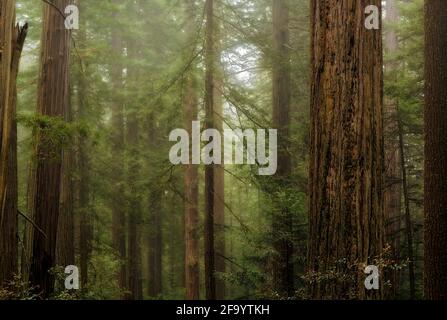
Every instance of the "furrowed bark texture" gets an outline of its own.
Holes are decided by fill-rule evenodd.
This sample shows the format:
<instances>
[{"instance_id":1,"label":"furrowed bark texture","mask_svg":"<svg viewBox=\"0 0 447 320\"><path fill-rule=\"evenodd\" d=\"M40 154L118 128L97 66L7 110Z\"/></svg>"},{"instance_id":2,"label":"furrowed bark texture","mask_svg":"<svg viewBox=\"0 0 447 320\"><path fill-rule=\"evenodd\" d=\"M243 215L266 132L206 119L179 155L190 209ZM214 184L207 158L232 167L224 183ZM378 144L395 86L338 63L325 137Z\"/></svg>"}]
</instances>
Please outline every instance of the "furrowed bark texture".
<instances>
[{"instance_id":1,"label":"furrowed bark texture","mask_svg":"<svg viewBox=\"0 0 447 320\"><path fill-rule=\"evenodd\" d=\"M51 268L55 267L57 230L60 212L59 205L61 185L62 143L50 141L40 127L37 132L36 141L35 177L30 182L34 184L31 204L34 212L34 220L44 233L38 232L33 232L32 253L30 268L30 282L42 292L43 297L48 297L54 290L54 276L49 272ZM63 12L71 1L65 0L54 0L51 5L44 3L40 76L38 90L38 102L37 111L39 115L56 118L60 121L64 119L69 97L69 32L64 25L64 20L59 11Z\"/></svg>"},{"instance_id":2,"label":"furrowed bark texture","mask_svg":"<svg viewBox=\"0 0 447 320\"><path fill-rule=\"evenodd\" d=\"M310 214L309 218L310 234L308 263L310 275L324 275L330 277L329 281L315 279L310 286L312 298L378 298L381 291L366 291L364 285L365 276L363 272L366 265L374 264L374 259L380 257L384 243L383 188L383 170L382 85L382 36L380 30L368 30L365 26L365 7L375 5L381 10L381 0L313 0L311 4L312 34L311 117L310 182Z\"/></svg>"},{"instance_id":3,"label":"furrowed bark texture","mask_svg":"<svg viewBox=\"0 0 447 320\"><path fill-rule=\"evenodd\" d=\"M22 27L14 26L15 20L15 11L14 7L15 1L4 1L0 6L0 124L0 163L0 230L0 287L8 281L18 272L18 192L17 169L17 130L16 115L17 89L16 85L20 59L27 32L28 25Z\"/></svg>"},{"instance_id":4,"label":"furrowed bark texture","mask_svg":"<svg viewBox=\"0 0 447 320\"><path fill-rule=\"evenodd\" d=\"M432 300L447 300L447 186L446 182L447 170L447 67L447 1L441 0L426 0L425 5L425 136L425 171L424 194L425 227L424 234L424 246L425 298Z\"/></svg>"}]
</instances>

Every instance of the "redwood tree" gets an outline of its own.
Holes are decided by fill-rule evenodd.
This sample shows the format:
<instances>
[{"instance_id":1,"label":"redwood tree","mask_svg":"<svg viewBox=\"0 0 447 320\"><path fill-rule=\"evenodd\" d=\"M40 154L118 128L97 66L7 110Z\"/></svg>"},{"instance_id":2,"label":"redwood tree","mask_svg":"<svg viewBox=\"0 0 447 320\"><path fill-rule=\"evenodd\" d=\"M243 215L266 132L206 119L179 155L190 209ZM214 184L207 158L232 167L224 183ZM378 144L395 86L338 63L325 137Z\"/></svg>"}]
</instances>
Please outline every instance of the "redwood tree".
<instances>
[{"instance_id":1,"label":"redwood tree","mask_svg":"<svg viewBox=\"0 0 447 320\"><path fill-rule=\"evenodd\" d=\"M185 169L184 177L185 195L184 203L185 209L185 277L186 299L191 300L197 300L200 298L199 265L199 246L198 235L199 213L198 202L199 198L198 177L198 165L188 164ZM186 75L184 84L185 90L183 101L183 107L185 126L191 138L192 135L192 122L197 120L198 108L198 101L196 83L193 64L191 68ZM185 8L187 20L186 31L188 34L188 41L195 50L196 44L194 22L196 18L196 10L194 0L185 0ZM187 59L191 59L192 54L188 51Z\"/></svg>"},{"instance_id":2,"label":"redwood tree","mask_svg":"<svg viewBox=\"0 0 447 320\"><path fill-rule=\"evenodd\" d=\"M366 292L364 285L365 276L363 272L366 265L375 264L375 259L380 257L384 243L383 206L383 178L382 77L382 31L365 28L365 8L371 4L381 9L381 0L312 0L311 5L312 36L311 108L311 131L309 195L310 199L309 215L310 233L308 258L311 295L315 298L349 298L351 291L356 298L377 297L378 293L374 290Z\"/></svg>"},{"instance_id":3,"label":"redwood tree","mask_svg":"<svg viewBox=\"0 0 447 320\"><path fill-rule=\"evenodd\" d=\"M17 93L16 82L21 54L27 31L27 24L23 27L15 26L15 0L0 2L0 200L0 287L15 274L17 273L18 255L18 192L17 169L17 138L16 105Z\"/></svg>"},{"instance_id":4,"label":"redwood tree","mask_svg":"<svg viewBox=\"0 0 447 320\"><path fill-rule=\"evenodd\" d=\"M447 150L446 146L447 128L447 38L447 2L443 0L426 0L425 5L425 130L425 164L424 205L425 216L424 249L425 295L426 299L441 300L447 299L447 278L446 274L447 266L447 189L446 181L447 173Z\"/></svg>"},{"instance_id":5,"label":"redwood tree","mask_svg":"<svg viewBox=\"0 0 447 320\"><path fill-rule=\"evenodd\" d=\"M216 295L215 262L214 215L215 206L214 202L215 174L214 165L210 164L205 166L205 235L204 239L205 245L205 282L206 296L207 300L216 300ZM205 7L206 16L205 55L206 74L205 77L205 120L207 129L215 129L214 120L215 93L214 90L215 62L214 15L214 0L206 0Z\"/></svg>"},{"instance_id":6,"label":"redwood tree","mask_svg":"<svg viewBox=\"0 0 447 320\"><path fill-rule=\"evenodd\" d=\"M65 28L64 18L61 14L69 4L69 0L54 0L51 5L47 3L43 3L43 21L40 76L39 77L37 114L46 118L42 126L36 129L35 154L35 168L34 177L30 182L35 184L29 189L33 190L30 206L33 208L35 224L41 228L43 232L34 232L32 239L32 253L30 267L30 283L38 286L44 297L49 296L54 290L54 276L48 271L55 266L57 230L60 211L59 206L61 186L62 142L50 140L44 130L54 130L54 122L64 121L69 98L69 66L70 48L69 35L70 31Z\"/></svg>"}]
</instances>

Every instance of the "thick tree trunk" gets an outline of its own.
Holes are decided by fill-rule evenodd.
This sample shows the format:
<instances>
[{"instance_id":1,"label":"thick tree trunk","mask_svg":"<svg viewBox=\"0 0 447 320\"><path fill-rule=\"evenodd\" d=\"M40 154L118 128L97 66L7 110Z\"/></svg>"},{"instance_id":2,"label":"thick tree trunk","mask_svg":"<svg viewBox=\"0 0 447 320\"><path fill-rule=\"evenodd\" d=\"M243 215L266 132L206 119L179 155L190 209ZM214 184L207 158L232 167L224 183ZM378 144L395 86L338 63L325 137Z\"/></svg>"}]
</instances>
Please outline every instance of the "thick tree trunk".
<instances>
[{"instance_id":1,"label":"thick tree trunk","mask_svg":"<svg viewBox=\"0 0 447 320\"><path fill-rule=\"evenodd\" d=\"M13 51L13 38L15 18L15 1L7 0L0 3L0 78L0 139L0 201L1 208L0 215L0 220L5 216L4 210L8 186L9 151L11 135L11 131L13 124L14 111L10 103L10 97L12 96L11 79L11 70Z\"/></svg>"},{"instance_id":2,"label":"thick tree trunk","mask_svg":"<svg viewBox=\"0 0 447 320\"><path fill-rule=\"evenodd\" d=\"M440 300L447 299L447 187L446 181L447 173L447 151L446 147L447 127L447 37L447 0L426 0L425 5L425 136L425 162L424 207L425 215L424 248L425 295L426 299Z\"/></svg>"},{"instance_id":3,"label":"thick tree trunk","mask_svg":"<svg viewBox=\"0 0 447 320\"><path fill-rule=\"evenodd\" d=\"M184 200L185 246L185 277L186 299L191 300L198 300L200 297L199 266L199 247L198 236L199 212L198 203L199 199L198 176L198 165L188 164L185 169L184 178L185 196ZM195 68L192 67L185 76L183 105L184 119L184 126L192 138L192 122L197 120L198 108L198 101L196 84L196 80L194 74ZM186 27L188 35L189 43L195 43L196 29L195 31L196 10L194 0L185 0L186 15L188 18L188 23ZM191 55L189 51L186 59L191 59ZM190 149L190 157L192 157L192 153Z\"/></svg>"},{"instance_id":4,"label":"thick tree trunk","mask_svg":"<svg viewBox=\"0 0 447 320\"><path fill-rule=\"evenodd\" d=\"M274 48L272 80L273 84L273 127L278 130L278 166L276 178L276 185L280 188L287 188L290 184L290 180L292 172L292 165L289 150L290 99L291 95L290 53L289 44L290 35L289 26L289 5L287 0L273 0L273 32ZM282 204L275 201L275 210L273 220L273 231L275 239L274 246L277 255L273 262L273 276L274 290L283 295L293 296L294 280L293 251L293 244L287 235L291 234L292 222L289 209Z\"/></svg>"},{"instance_id":5,"label":"thick tree trunk","mask_svg":"<svg viewBox=\"0 0 447 320\"><path fill-rule=\"evenodd\" d=\"M380 258L384 244L383 189L383 170L382 85L382 36L380 30L368 30L365 26L365 8L369 5L374 5L381 9L381 0L366 1L334 0L313 0L311 9L312 15L311 131L310 170L309 192L310 198L310 236L308 261L310 276L335 274L338 280L325 281L315 277L311 285L311 295L315 298L379 298L381 291L366 291L364 284L365 276L363 272L366 265L375 264L375 258Z\"/></svg>"},{"instance_id":6,"label":"thick tree trunk","mask_svg":"<svg viewBox=\"0 0 447 320\"><path fill-rule=\"evenodd\" d=\"M35 222L45 233L34 232L32 244L33 250L30 267L30 281L33 285L37 285L44 297L48 297L54 290L54 276L48 271L55 266L57 231L60 211L59 207L61 183L62 145L58 143L50 143L43 132L38 130L36 138L36 170L33 189L32 205L34 212ZM68 0L55 0L52 5L44 4L43 21L41 65L38 93L38 107L37 111L39 115L61 119L64 119L69 97L69 58L70 54L69 45L69 30L65 30L64 21L61 17L60 11L64 11L69 2Z\"/></svg>"},{"instance_id":7,"label":"thick tree trunk","mask_svg":"<svg viewBox=\"0 0 447 320\"><path fill-rule=\"evenodd\" d=\"M14 5L14 1L0 3L0 43L4 44L0 49L0 129L1 173L1 199L6 199L1 201L0 214L0 287L7 281L11 280L13 275L18 272L18 192L17 169L17 134L16 111L17 89L16 84L20 58L27 31L27 24L22 28L16 26L11 29L7 26L13 26L15 22ZM6 82L9 76L9 89ZM11 41L9 46L7 43L8 39ZM7 146L9 151L4 150Z\"/></svg>"},{"instance_id":8,"label":"thick tree trunk","mask_svg":"<svg viewBox=\"0 0 447 320\"><path fill-rule=\"evenodd\" d=\"M58 224L58 228L56 250L56 265L64 267L75 264L74 233L74 199L73 195L74 191L73 174L74 156L73 151L69 145L63 151L62 159L61 180L60 209L60 214ZM71 103L67 103L67 107L65 120L68 122L72 121Z\"/></svg>"},{"instance_id":9,"label":"thick tree trunk","mask_svg":"<svg viewBox=\"0 0 447 320\"><path fill-rule=\"evenodd\" d=\"M204 239L205 241L205 278L206 300L216 300L216 283L215 274L216 270L215 263L215 242L214 238L215 210L214 198L215 194L214 190L215 186L214 178L215 170L215 165L206 165L205 170L205 233ZM214 108L215 104L214 99L215 92L214 89L215 85L214 81L215 63L214 22L214 0L206 0L206 24L205 57L206 72L205 79L205 119L207 129L214 129Z\"/></svg>"},{"instance_id":10,"label":"thick tree trunk","mask_svg":"<svg viewBox=\"0 0 447 320\"><path fill-rule=\"evenodd\" d=\"M112 237L113 247L117 254L120 263L118 275L118 283L121 290L127 290L127 272L126 267L127 263L126 234L126 217L123 205L125 203L124 194L124 170L124 127L123 104L122 100L117 95L113 102L111 119L112 125L111 137L112 169L112 186L111 190L112 196ZM112 48L113 54L116 58L116 62L111 67L110 71L113 90L115 94L123 90L123 69L120 63L123 58L123 46L118 31L114 28L112 34Z\"/></svg>"}]
</instances>

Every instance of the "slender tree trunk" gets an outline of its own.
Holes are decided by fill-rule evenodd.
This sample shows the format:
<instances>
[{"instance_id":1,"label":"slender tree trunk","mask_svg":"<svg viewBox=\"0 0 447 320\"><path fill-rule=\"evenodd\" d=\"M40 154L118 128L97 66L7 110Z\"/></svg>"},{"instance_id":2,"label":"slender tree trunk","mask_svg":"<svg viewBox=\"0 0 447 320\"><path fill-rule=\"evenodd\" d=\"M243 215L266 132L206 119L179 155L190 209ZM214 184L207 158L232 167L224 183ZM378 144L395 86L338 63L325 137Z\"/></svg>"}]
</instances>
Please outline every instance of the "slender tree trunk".
<instances>
[{"instance_id":1,"label":"slender tree trunk","mask_svg":"<svg viewBox=\"0 0 447 320\"><path fill-rule=\"evenodd\" d=\"M214 207L215 222L215 262L216 272L222 274L226 272L226 266L225 259L226 255L225 236L225 177L224 164L219 165L215 165L214 176L214 201L215 209ZM215 113L215 129L216 129L223 133L223 106L220 89L215 87L216 94L215 97L216 104ZM224 280L220 279L216 279L216 300L224 300L226 295L226 288ZM220 85L220 83L216 83L216 85Z\"/></svg>"},{"instance_id":2,"label":"slender tree trunk","mask_svg":"<svg viewBox=\"0 0 447 320\"><path fill-rule=\"evenodd\" d=\"M402 182L404 197L405 215L406 235L407 245L409 264L408 263L409 271L410 295L411 300L415 299L415 282L414 259L413 234L412 229L412 224L410 210L409 193L408 189L407 174L405 162L404 142L402 121L398 113L398 125L399 143L400 157L402 177ZM397 113L399 110L397 106Z\"/></svg>"},{"instance_id":3,"label":"slender tree trunk","mask_svg":"<svg viewBox=\"0 0 447 320\"><path fill-rule=\"evenodd\" d=\"M198 200L199 196L198 183L198 165L190 164L186 167L184 180L185 182L185 248L186 252L185 257L185 268L186 298L189 300L196 300L200 299L199 292L200 285L199 280L199 244L198 239L199 217ZM197 111L198 101L195 88L193 75L191 73L187 79L184 105L185 119L185 125L191 138L192 130L192 121L197 120Z\"/></svg>"},{"instance_id":4,"label":"slender tree trunk","mask_svg":"<svg viewBox=\"0 0 447 320\"><path fill-rule=\"evenodd\" d=\"M391 254L397 265L400 260L400 244L401 214L401 198L402 190L401 175L402 177L399 148L398 125L398 118L396 101L387 96L384 111L385 156L385 169L386 187L384 195L384 208L386 231L386 243L390 245ZM398 39L396 31L392 29L386 33L385 39L386 49L390 55L395 54L398 48ZM388 23L396 23L399 17L396 0L386 0L386 19ZM389 277L392 286L388 294L391 297L395 297L399 286L399 270L389 270ZM388 72L392 72L396 67L394 63L386 63L385 68Z\"/></svg>"},{"instance_id":5,"label":"slender tree trunk","mask_svg":"<svg viewBox=\"0 0 447 320\"><path fill-rule=\"evenodd\" d=\"M141 257L141 252L140 243L141 237L140 233L141 217L141 201L139 195L140 191L136 182L139 178L140 166L138 162L139 122L135 111L130 111L127 120L128 136L127 144L129 148L130 157L128 177L129 189L129 204L128 245L129 253L128 257L129 271L129 289L131 296L129 297L133 300L141 300L143 296L142 294Z\"/></svg>"},{"instance_id":6,"label":"slender tree trunk","mask_svg":"<svg viewBox=\"0 0 447 320\"><path fill-rule=\"evenodd\" d=\"M141 249L140 245L141 241L141 227L142 219L141 194L139 181L141 172L139 142L140 144L140 124L138 112L137 92L134 88L139 84L139 70L134 66L135 61L140 58L134 38L132 39L127 47L129 60L128 73L126 81L128 95L135 98L128 101L126 112L127 116L126 120L127 128L127 139L126 143L128 158L128 164L127 181L129 194L128 199L129 206L128 243L129 284L130 298L133 300L141 300L143 296L142 288ZM135 9L132 5L130 8Z\"/></svg>"},{"instance_id":7,"label":"slender tree trunk","mask_svg":"<svg viewBox=\"0 0 447 320\"><path fill-rule=\"evenodd\" d=\"M222 274L226 273L226 263L225 259L226 255L225 238L225 171L224 164L223 163L214 165L214 217L215 245L215 267L217 273ZM223 136L223 126L224 120L222 91L223 93L223 79L221 63L221 47L220 43L221 33L221 25L217 20L214 24L214 85L214 98L213 115L214 129L218 130ZM216 300L224 300L226 295L226 288L225 283L222 279L216 278ZM219 6L214 8L214 12L220 12L221 8L218 2ZM223 143L221 150L223 155Z\"/></svg>"},{"instance_id":8,"label":"slender tree trunk","mask_svg":"<svg viewBox=\"0 0 447 320\"><path fill-rule=\"evenodd\" d=\"M287 0L273 0L273 35L274 41L273 78L273 125L278 131L278 140L280 145L278 147L278 157L277 184L278 188L287 188L290 184L292 169L291 157L289 151L289 141L290 107L291 87L289 37L290 39L289 22L289 6ZM277 255L273 262L273 278L275 290L281 294L285 294L289 296L293 295L294 285L293 245L288 236L292 233L292 221L289 209L283 204L279 203L275 203L275 209L273 227L273 232L276 239L274 245Z\"/></svg>"},{"instance_id":9,"label":"slender tree trunk","mask_svg":"<svg viewBox=\"0 0 447 320\"><path fill-rule=\"evenodd\" d=\"M198 300L200 297L199 266L199 248L198 235L199 213L198 202L199 198L198 177L198 166L191 163L186 166L184 175L185 197L184 201L185 215L185 277L186 299L191 300ZM197 120L198 108L198 101L195 74L194 74L195 68L192 67L185 76L183 108L184 114L185 127L189 134L191 145L192 129L192 122ZM188 35L189 43L195 43L196 30L194 22L196 18L196 10L194 0L187 0L185 4L186 12L188 19L187 31ZM191 53L188 52L187 59L191 59ZM190 158L192 158L192 153L190 149Z\"/></svg>"},{"instance_id":10,"label":"slender tree trunk","mask_svg":"<svg viewBox=\"0 0 447 320\"><path fill-rule=\"evenodd\" d=\"M149 220L148 245L148 266L149 270L148 277L148 292L150 297L159 297L162 293L162 214L162 207L161 203L162 199L162 193L156 185L154 190L150 190L148 202L149 205L148 210L150 215ZM148 117L147 125L148 139L148 145L151 150L155 150L159 144L159 141L157 135L157 129L153 114ZM150 169L154 167L152 163Z\"/></svg>"},{"instance_id":11,"label":"slender tree trunk","mask_svg":"<svg viewBox=\"0 0 447 320\"><path fill-rule=\"evenodd\" d=\"M308 263L310 276L335 274L339 281L324 281L316 276L310 286L312 298L380 298L381 291L372 290L366 291L364 284L365 277L364 266L377 263L375 259L380 258L384 244L383 189L383 160L382 95L383 91L382 60L382 36L380 30L368 30L365 26L365 8L369 5L374 5L381 9L381 0L362 0L358 1L342 0L313 0L311 9L312 15L311 132L310 171L310 214L309 218L310 232Z\"/></svg>"},{"instance_id":12,"label":"slender tree trunk","mask_svg":"<svg viewBox=\"0 0 447 320\"><path fill-rule=\"evenodd\" d=\"M0 3L0 43L4 44L0 49L0 138L1 164L0 179L1 199L6 199L0 201L1 205L0 212L0 287L7 281L12 279L12 276L18 272L18 192L17 169L17 133L16 112L17 90L16 84L20 58L27 32L27 24L23 27L15 26L14 1ZM9 76L9 86L6 84ZM10 46L6 43L10 40ZM13 26L12 30L8 26ZM8 151L4 150L7 146Z\"/></svg>"},{"instance_id":13,"label":"slender tree trunk","mask_svg":"<svg viewBox=\"0 0 447 320\"><path fill-rule=\"evenodd\" d=\"M425 7L425 140L425 165L424 198L425 223L424 240L424 246L425 298L433 300L442 300L447 299L447 209L447 186L446 182L447 172L447 152L445 140L447 135L447 45L447 1L441 0L425 0Z\"/></svg>"},{"instance_id":14,"label":"slender tree trunk","mask_svg":"<svg viewBox=\"0 0 447 320\"><path fill-rule=\"evenodd\" d=\"M148 248L149 252L148 259L149 274L148 285L148 292L150 297L159 297L162 293L162 232L161 209L161 194L158 192L152 192L149 199L151 215L150 220L150 233L148 236Z\"/></svg>"},{"instance_id":15,"label":"slender tree trunk","mask_svg":"<svg viewBox=\"0 0 447 320\"><path fill-rule=\"evenodd\" d=\"M117 253L120 264L118 275L118 282L120 289L124 291L128 288L127 283L127 272L126 267L127 263L126 234L126 216L123 205L125 201L124 196L124 151L124 127L123 102L117 95L113 102L111 119L112 125L111 137L112 153L112 210L112 237L113 247ZM113 92L117 93L123 90L123 69L121 63L123 56L123 48L121 39L117 29L113 27L112 34L112 48L113 54L116 58L116 62L112 64L110 72Z\"/></svg>"},{"instance_id":16,"label":"slender tree trunk","mask_svg":"<svg viewBox=\"0 0 447 320\"><path fill-rule=\"evenodd\" d=\"M45 233L34 232L32 244L33 248L30 267L30 283L38 286L44 297L48 297L53 292L54 286L54 276L48 271L55 266L57 231L60 212L59 207L61 184L62 144L56 143L51 143L42 131L38 130L36 138L36 170L33 191L32 205L36 223ZM64 22L59 12L64 11L69 2L68 0L55 0L52 5L44 4L43 21L41 65L38 93L38 107L37 111L39 115L61 119L65 119L65 112L67 107L69 96L69 31L65 29Z\"/></svg>"},{"instance_id":17,"label":"slender tree trunk","mask_svg":"<svg viewBox=\"0 0 447 320\"><path fill-rule=\"evenodd\" d=\"M206 165L205 170L205 260L205 278L206 300L216 300L216 283L215 274L216 270L215 263L215 238L214 240L215 209L214 198L215 194L214 190L215 186L215 165ZM215 93L214 89L215 85L214 81L215 63L214 22L214 0L206 0L206 24L205 57L206 72L205 79L205 107L206 129L214 129L215 126L214 121Z\"/></svg>"}]
</instances>

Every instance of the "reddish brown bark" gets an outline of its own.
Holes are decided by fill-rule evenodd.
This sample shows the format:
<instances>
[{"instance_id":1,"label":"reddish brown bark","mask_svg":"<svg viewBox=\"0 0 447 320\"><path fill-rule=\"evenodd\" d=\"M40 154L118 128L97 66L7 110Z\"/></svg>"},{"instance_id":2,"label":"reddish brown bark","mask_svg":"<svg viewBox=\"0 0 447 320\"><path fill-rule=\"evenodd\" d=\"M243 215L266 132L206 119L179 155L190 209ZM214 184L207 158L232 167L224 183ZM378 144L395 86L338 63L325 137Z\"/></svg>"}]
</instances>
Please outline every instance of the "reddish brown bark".
<instances>
[{"instance_id":1,"label":"reddish brown bark","mask_svg":"<svg viewBox=\"0 0 447 320\"><path fill-rule=\"evenodd\" d=\"M35 223L43 230L44 234L40 232L33 232L32 253L30 268L30 282L40 290L45 298L53 292L54 286L54 276L49 272L55 265L57 230L60 212L59 207L61 183L62 144L50 142L42 131L38 129L36 139L35 178L31 181L34 185L31 206L33 207ZM55 0L52 5L44 4L40 76L39 81L37 114L58 119L57 121L64 120L69 96L69 59L70 55L69 44L69 30L65 30L64 21L59 12L64 11L69 2L68 0Z\"/></svg>"},{"instance_id":2,"label":"reddish brown bark","mask_svg":"<svg viewBox=\"0 0 447 320\"><path fill-rule=\"evenodd\" d=\"M310 200L309 214L310 234L308 263L310 275L330 275L335 273L337 278L326 281L318 279L311 283L311 295L315 298L380 298L380 291L366 291L364 285L365 276L363 272L366 265L375 263L374 258L380 257L384 244L383 189L383 170L382 85L382 35L380 30L368 30L365 26L365 8L371 4L381 8L381 0L313 0L311 8L312 33L311 114L311 135L309 192Z\"/></svg>"},{"instance_id":3,"label":"reddish brown bark","mask_svg":"<svg viewBox=\"0 0 447 320\"><path fill-rule=\"evenodd\" d=\"M199 240L198 242L199 212L198 204L199 198L198 175L198 165L188 164L185 169L184 178L185 195L184 200L184 216L185 255L185 277L186 299L191 300L197 300L200 298L199 265ZM192 122L197 120L198 108L198 102L194 63L185 76L183 104L184 120L184 125L191 139L192 135ZM196 9L194 0L185 0L185 11L188 23L185 28L188 35L188 41L192 49L195 49L196 43L196 33L194 21L196 20ZM191 50L187 50L186 59L191 59ZM192 157L192 150L190 150L190 157Z\"/></svg>"},{"instance_id":4,"label":"reddish brown bark","mask_svg":"<svg viewBox=\"0 0 447 320\"><path fill-rule=\"evenodd\" d=\"M204 238L205 242L205 282L206 296L207 300L216 300L216 281L215 274L216 270L215 261L215 241L214 237L215 217L214 190L215 186L214 171L215 165L206 165L205 170L205 234ZM205 109L206 114L205 119L207 129L214 129L214 108L215 104L214 97L214 91L215 85L214 81L215 63L214 15L214 0L206 0L206 19L205 64L206 65L205 86Z\"/></svg>"},{"instance_id":5,"label":"reddish brown bark","mask_svg":"<svg viewBox=\"0 0 447 320\"><path fill-rule=\"evenodd\" d=\"M0 287L7 281L12 280L13 275L17 274L18 270L18 194L17 167L17 129L16 116L17 88L16 84L20 58L27 32L27 24L23 27L15 26L14 1L5 1L0 6L0 43L4 44L0 49L0 133L1 169L0 173L1 177L0 195L1 199L0 216ZM9 44L5 41L10 41Z\"/></svg>"},{"instance_id":6,"label":"reddish brown bark","mask_svg":"<svg viewBox=\"0 0 447 320\"><path fill-rule=\"evenodd\" d=\"M61 180L60 209L60 214L58 224L56 252L56 264L64 268L70 265L75 265L74 233L74 199L73 195L74 191L73 172L74 166L74 154L72 148L67 146L63 151L62 159ZM68 103L66 113L66 121L71 122L72 120L71 103Z\"/></svg>"},{"instance_id":7,"label":"reddish brown bark","mask_svg":"<svg viewBox=\"0 0 447 320\"><path fill-rule=\"evenodd\" d=\"M425 226L424 239L424 246L425 298L433 300L447 300L447 278L446 274L447 266L447 188L446 180L447 174L447 150L446 146L447 128L447 36L447 1L441 0L426 0L425 5L425 123L425 170L424 193Z\"/></svg>"}]
</instances>

